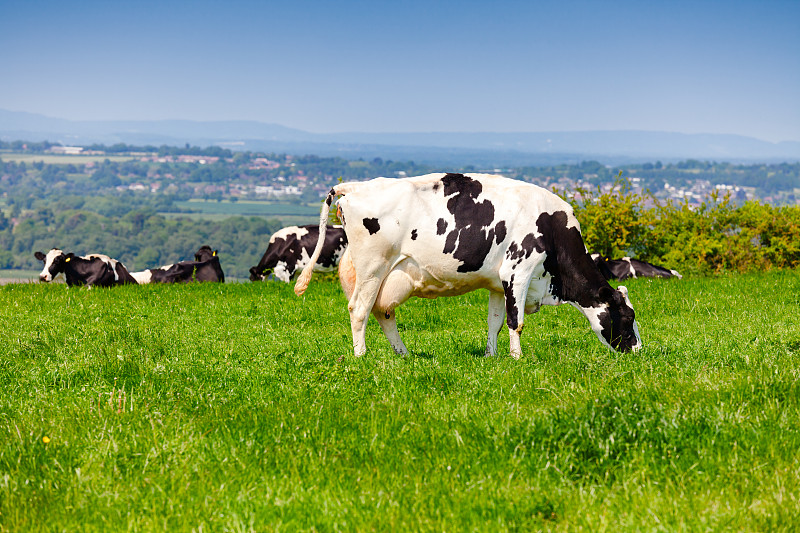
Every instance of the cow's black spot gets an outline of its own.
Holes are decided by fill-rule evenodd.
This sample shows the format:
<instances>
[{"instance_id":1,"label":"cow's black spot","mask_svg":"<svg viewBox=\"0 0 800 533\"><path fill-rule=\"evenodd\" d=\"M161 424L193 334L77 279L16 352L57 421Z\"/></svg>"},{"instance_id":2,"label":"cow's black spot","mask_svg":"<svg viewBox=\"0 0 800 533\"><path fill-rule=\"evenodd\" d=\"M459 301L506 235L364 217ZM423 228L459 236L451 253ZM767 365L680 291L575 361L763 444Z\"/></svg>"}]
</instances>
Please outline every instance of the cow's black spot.
<instances>
[{"instance_id":1,"label":"cow's black spot","mask_svg":"<svg viewBox=\"0 0 800 533\"><path fill-rule=\"evenodd\" d=\"M411 238L412 240L416 240L418 235L417 233L417 229L413 229L411 233Z\"/></svg>"},{"instance_id":2,"label":"cow's black spot","mask_svg":"<svg viewBox=\"0 0 800 533\"><path fill-rule=\"evenodd\" d=\"M511 261L517 261L517 264L530 257L534 250L542 251L539 247L538 242L534 234L527 234L521 243L513 242L510 244L506 251L506 258Z\"/></svg>"},{"instance_id":3,"label":"cow's black spot","mask_svg":"<svg viewBox=\"0 0 800 533\"><path fill-rule=\"evenodd\" d=\"M479 270L491 249L495 236L495 228L490 228L494 220L494 205L488 200L476 201L483 188L480 182L462 174L447 174L442 180L444 187L444 195L449 198L447 202L447 209L454 216L455 225L452 231L447 236L443 252L449 254L463 263L457 268L457 272L471 272Z\"/></svg>"},{"instance_id":4,"label":"cow's black spot","mask_svg":"<svg viewBox=\"0 0 800 533\"><path fill-rule=\"evenodd\" d=\"M331 189L328 194L326 200L326 204L330 207L331 204L333 199L336 195L334 188L331 188Z\"/></svg>"},{"instance_id":5,"label":"cow's black spot","mask_svg":"<svg viewBox=\"0 0 800 533\"><path fill-rule=\"evenodd\" d=\"M380 230L380 226L379 222L377 218L364 218L362 222L363 222L364 227L368 230L370 235L372 235L376 233Z\"/></svg>"},{"instance_id":6,"label":"cow's black spot","mask_svg":"<svg viewBox=\"0 0 800 533\"><path fill-rule=\"evenodd\" d=\"M439 218L437 222L437 235L443 235L446 231L447 227L447 223L443 218Z\"/></svg>"},{"instance_id":7,"label":"cow's black spot","mask_svg":"<svg viewBox=\"0 0 800 533\"><path fill-rule=\"evenodd\" d=\"M507 232L506 225L505 221L501 221L496 224L495 228L495 232L496 242L498 244L502 243L505 240Z\"/></svg>"},{"instance_id":8,"label":"cow's black spot","mask_svg":"<svg viewBox=\"0 0 800 533\"><path fill-rule=\"evenodd\" d=\"M599 287L608 285L586 251L583 240L577 227L568 228L568 214L564 211L557 211L553 213L541 213L536 222L538 231L541 235L536 241L536 250L546 252L546 257L543 265L546 272L552 277L550 292L554 297L577 303L583 307L592 307L597 301L595 294Z\"/></svg>"},{"instance_id":9,"label":"cow's black spot","mask_svg":"<svg viewBox=\"0 0 800 533\"><path fill-rule=\"evenodd\" d=\"M505 302L507 319L507 324L510 329L516 330L518 326L518 319L519 319L517 311L516 300L513 293L514 275L512 275L509 281L502 281L505 298Z\"/></svg>"}]
</instances>

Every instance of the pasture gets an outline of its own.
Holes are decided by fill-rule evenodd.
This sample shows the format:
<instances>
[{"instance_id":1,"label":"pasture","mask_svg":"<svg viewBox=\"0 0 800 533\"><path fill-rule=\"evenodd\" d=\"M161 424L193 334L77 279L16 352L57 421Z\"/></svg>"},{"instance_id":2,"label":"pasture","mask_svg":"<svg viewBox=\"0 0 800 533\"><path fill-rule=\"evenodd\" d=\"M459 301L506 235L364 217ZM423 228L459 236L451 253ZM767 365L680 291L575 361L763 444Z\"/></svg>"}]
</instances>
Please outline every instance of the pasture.
<instances>
[{"instance_id":1,"label":"pasture","mask_svg":"<svg viewBox=\"0 0 800 533\"><path fill-rule=\"evenodd\" d=\"M236 531L351 530L790 531L800 526L800 272L788 271L680 280L628 280L645 347L634 355L611 352L601 345L577 310L565 305L528 316L522 340L523 359L483 358L487 294L479 291L459 298L409 301L397 311L400 332L413 355L402 359L394 354L373 319L369 324L366 357L353 358L345 299L335 282L314 280L304 298L294 297L291 285L279 283L126 286L108 290L69 289L63 284L12 284L0 288L0 531L63 530L231 530ZM500 352L508 354L508 334L502 333Z\"/></svg>"},{"instance_id":2,"label":"pasture","mask_svg":"<svg viewBox=\"0 0 800 533\"><path fill-rule=\"evenodd\" d=\"M270 201L251 201L245 200L237 202L193 199L186 201L174 201L176 207L191 212L175 213L162 212L165 216L174 217L183 217L201 220L219 220L233 216L257 216L279 220L285 225L319 224L320 204L306 205L294 203Z\"/></svg>"},{"instance_id":3,"label":"pasture","mask_svg":"<svg viewBox=\"0 0 800 533\"><path fill-rule=\"evenodd\" d=\"M135 158L131 156L99 155L66 155L45 153L43 154L10 152L0 152L0 159L6 162L22 163L31 164L35 162L42 162L45 164L72 165L85 165L88 163L100 163L107 160L114 162L123 162L131 160Z\"/></svg>"}]
</instances>

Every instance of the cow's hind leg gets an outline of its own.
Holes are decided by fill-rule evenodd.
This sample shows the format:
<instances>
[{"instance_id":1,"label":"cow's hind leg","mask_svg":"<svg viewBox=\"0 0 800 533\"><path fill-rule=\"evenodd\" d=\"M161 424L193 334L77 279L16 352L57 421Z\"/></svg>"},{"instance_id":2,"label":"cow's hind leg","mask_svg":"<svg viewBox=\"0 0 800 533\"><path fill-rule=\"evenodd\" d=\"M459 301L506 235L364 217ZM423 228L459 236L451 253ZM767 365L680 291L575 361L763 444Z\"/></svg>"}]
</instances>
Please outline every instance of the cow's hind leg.
<instances>
[{"instance_id":1,"label":"cow's hind leg","mask_svg":"<svg viewBox=\"0 0 800 533\"><path fill-rule=\"evenodd\" d=\"M348 308L350 316L351 328L353 340L354 354L360 356L366 354L366 330L368 317L373 307L380 288L381 279L376 277L370 277L369 279L363 280L356 280L355 287L349 301Z\"/></svg>"},{"instance_id":2,"label":"cow's hind leg","mask_svg":"<svg viewBox=\"0 0 800 533\"><path fill-rule=\"evenodd\" d=\"M390 272L384 281L374 304L373 313L380 325L384 334L396 353L403 355L409 353L399 334L396 323L395 309L409 298L413 291L413 283L409 277L402 269L402 264Z\"/></svg>"},{"instance_id":3,"label":"cow's hind leg","mask_svg":"<svg viewBox=\"0 0 800 533\"><path fill-rule=\"evenodd\" d=\"M373 310L373 314L379 323L384 334L390 343L395 352L400 355L405 355L409 353L400 336L397 328L395 312L393 309L389 311L381 311L376 309Z\"/></svg>"},{"instance_id":4,"label":"cow's hind leg","mask_svg":"<svg viewBox=\"0 0 800 533\"><path fill-rule=\"evenodd\" d=\"M505 318L504 299L504 294L498 292L490 291L488 309L488 336L485 356L493 356L497 354L498 334Z\"/></svg>"}]
</instances>

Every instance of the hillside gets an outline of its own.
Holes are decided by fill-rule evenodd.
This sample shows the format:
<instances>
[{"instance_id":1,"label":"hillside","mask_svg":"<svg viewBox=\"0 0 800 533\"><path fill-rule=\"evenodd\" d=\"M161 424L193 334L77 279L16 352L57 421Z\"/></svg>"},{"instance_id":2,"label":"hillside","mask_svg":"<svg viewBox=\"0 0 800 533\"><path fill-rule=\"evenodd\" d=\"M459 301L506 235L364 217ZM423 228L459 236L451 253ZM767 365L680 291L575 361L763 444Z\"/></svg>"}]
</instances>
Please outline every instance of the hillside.
<instances>
[{"instance_id":1,"label":"hillside","mask_svg":"<svg viewBox=\"0 0 800 533\"><path fill-rule=\"evenodd\" d=\"M688 158L735 162L775 162L800 160L800 142L772 143L753 138L733 135L703 134L690 135L670 132L632 131L542 132L448 132L368 133L362 132L314 133L256 121L222 121L208 122L177 120L148 121L72 121L35 114L0 109L0 140L58 141L64 144L154 144L183 145L187 143L202 146L218 145L238 150L255 150L299 155L312 153L318 155L411 160L432 164L499 166L576 163L584 159L597 159L608 165L657 160L672 161Z\"/></svg>"}]
</instances>

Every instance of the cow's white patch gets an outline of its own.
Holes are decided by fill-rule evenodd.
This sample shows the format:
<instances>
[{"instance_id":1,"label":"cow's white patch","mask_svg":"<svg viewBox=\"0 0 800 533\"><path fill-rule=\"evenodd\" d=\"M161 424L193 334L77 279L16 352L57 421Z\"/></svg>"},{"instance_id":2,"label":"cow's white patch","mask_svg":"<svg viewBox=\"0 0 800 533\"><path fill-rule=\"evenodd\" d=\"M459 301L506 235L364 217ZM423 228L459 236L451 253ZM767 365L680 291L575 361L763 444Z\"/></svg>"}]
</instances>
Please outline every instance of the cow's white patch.
<instances>
[{"instance_id":1,"label":"cow's white patch","mask_svg":"<svg viewBox=\"0 0 800 533\"><path fill-rule=\"evenodd\" d=\"M288 226L290 227L283 228L274 233L271 237L269 243L271 244L275 242L276 240L281 239L288 241L290 236L296 236L298 240L303 237L309 234L309 232L306 228L297 226Z\"/></svg>"},{"instance_id":2,"label":"cow's white patch","mask_svg":"<svg viewBox=\"0 0 800 533\"><path fill-rule=\"evenodd\" d=\"M622 258L622 260L628 263L630 277L635 278L637 277L636 272L631 261L631 258L628 256Z\"/></svg>"},{"instance_id":3,"label":"cow's white patch","mask_svg":"<svg viewBox=\"0 0 800 533\"><path fill-rule=\"evenodd\" d=\"M279 261L275 266L273 270L273 275L278 279L284 282L289 283L291 278L291 275L287 267L287 264L283 261Z\"/></svg>"},{"instance_id":4,"label":"cow's white patch","mask_svg":"<svg viewBox=\"0 0 800 533\"><path fill-rule=\"evenodd\" d=\"M580 310L582 314L586 317L590 324L591 329L593 330L600 341L609 348L614 349L603 336L602 333L603 328L599 318L600 315L608 310L608 305L602 305L598 307L593 307L585 308L573 302L568 302L574 307Z\"/></svg>"},{"instance_id":5,"label":"cow's white patch","mask_svg":"<svg viewBox=\"0 0 800 533\"><path fill-rule=\"evenodd\" d=\"M129 274L135 279L138 284L149 284L152 280L152 273L149 269L144 271L138 272L133 272Z\"/></svg>"}]
</instances>

